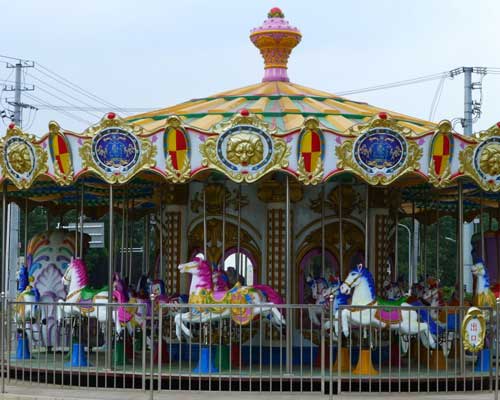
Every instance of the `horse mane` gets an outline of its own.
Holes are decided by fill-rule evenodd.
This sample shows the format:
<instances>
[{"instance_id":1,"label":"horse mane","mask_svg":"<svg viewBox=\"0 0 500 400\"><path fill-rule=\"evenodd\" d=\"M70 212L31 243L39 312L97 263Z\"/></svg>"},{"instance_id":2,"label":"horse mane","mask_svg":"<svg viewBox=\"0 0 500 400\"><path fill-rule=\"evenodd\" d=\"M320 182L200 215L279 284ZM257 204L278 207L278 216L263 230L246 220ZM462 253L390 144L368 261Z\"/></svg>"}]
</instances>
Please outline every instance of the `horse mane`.
<instances>
[{"instance_id":1,"label":"horse mane","mask_svg":"<svg viewBox=\"0 0 500 400\"><path fill-rule=\"evenodd\" d=\"M196 286L199 288L205 288L213 290L212 271L212 269L210 265L207 261L202 259L196 256L193 260L198 262L198 275L200 279L200 283Z\"/></svg>"},{"instance_id":2,"label":"horse mane","mask_svg":"<svg viewBox=\"0 0 500 400\"><path fill-rule=\"evenodd\" d=\"M77 275L79 285L83 287L88 285L88 278L87 269L85 264L83 260L81 259L76 258L71 261L70 264L74 269Z\"/></svg>"},{"instance_id":3,"label":"horse mane","mask_svg":"<svg viewBox=\"0 0 500 400\"><path fill-rule=\"evenodd\" d=\"M376 298L375 284L373 276L370 271L366 267L362 266L361 269L361 275L365 278L366 278L370 291L372 298ZM355 267L354 270L359 272L360 270L358 267Z\"/></svg>"}]
</instances>

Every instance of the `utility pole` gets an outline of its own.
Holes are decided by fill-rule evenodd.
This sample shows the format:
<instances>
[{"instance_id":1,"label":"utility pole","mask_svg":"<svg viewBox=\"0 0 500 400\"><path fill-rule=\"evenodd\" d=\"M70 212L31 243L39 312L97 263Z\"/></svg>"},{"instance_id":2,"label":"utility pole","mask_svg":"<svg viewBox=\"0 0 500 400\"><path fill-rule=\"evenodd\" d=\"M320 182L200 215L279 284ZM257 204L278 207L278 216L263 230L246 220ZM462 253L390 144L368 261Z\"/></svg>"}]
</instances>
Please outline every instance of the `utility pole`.
<instances>
[{"instance_id":1,"label":"utility pole","mask_svg":"<svg viewBox=\"0 0 500 400\"><path fill-rule=\"evenodd\" d=\"M473 101L472 96L473 90L482 90L482 85L481 81L476 82L472 82L472 74L474 73L483 77L487 72L486 67L461 67L450 71L450 77L452 78L463 73L464 75L464 117L461 121L464 135L468 136L472 136L472 127L475 119L479 118L481 114L481 101ZM464 223L463 228L463 232L462 236L463 240L463 265L460 267L463 268L463 284L468 292L472 292L472 277L470 271L472 264L472 244L471 242L474 231L474 223Z\"/></svg>"},{"instance_id":2,"label":"utility pole","mask_svg":"<svg viewBox=\"0 0 500 400\"><path fill-rule=\"evenodd\" d=\"M3 289L9 298L15 298L16 292L17 265L19 258L20 217L20 207L14 203L9 203L7 207L7 224L10 228L10 235L6 238L7 242L6 246L7 254L3 255L6 262L3 279L4 285ZM22 81L22 72L24 68L31 68L35 65L33 61L23 60L19 59L15 64L8 63L7 68L15 68L15 81L14 85L4 85L4 91L10 92L14 92L14 101L7 100L7 103L14 107L12 120L18 127L22 128L22 110L27 108L32 110L34 107L28 104L23 103L21 97L23 91L34 91L34 85L24 85Z\"/></svg>"}]
</instances>

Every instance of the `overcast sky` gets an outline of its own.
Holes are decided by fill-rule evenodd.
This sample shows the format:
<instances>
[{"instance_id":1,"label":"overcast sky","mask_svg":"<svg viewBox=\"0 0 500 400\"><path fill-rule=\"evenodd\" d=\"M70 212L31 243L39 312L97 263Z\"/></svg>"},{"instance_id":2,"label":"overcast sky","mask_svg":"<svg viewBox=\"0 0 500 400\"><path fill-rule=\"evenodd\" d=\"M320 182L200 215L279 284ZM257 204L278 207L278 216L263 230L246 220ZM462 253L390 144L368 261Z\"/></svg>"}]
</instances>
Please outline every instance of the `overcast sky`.
<instances>
[{"instance_id":1,"label":"overcast sky","mask_svg":"<svg viewBox=\"0 0 500 400\"><path fill-rule=\"evenodd\" d=\"M303 39L290 58L289 75L293 82L334 93L446 71L462 66L500 67L500 1L496 0L385 0L314 1L296 0L268 1L202 0L87 0L83 1L53 0L1 0L0 54L31 59L114 104L124 107L165 107L193 98L205 96L261 81L263 73L263 60L248 38L250 29L261 24L271 6L280 6L289 22L301 30ZM354 95L348 97L428 120L432 102L439 80L423 84ZM484 79L483 115L473 130L485 129L500 120L500 75L487 75ZM463 75L445 82L435 120L461 117L463 113ZM52 95L57 94L68 102L83 105L81 101L71 100L46 84L69 93L68 89L36 71L27 71L43 82L26 75L26 82L39 87L31 93L48 104L68 105ZM59 112L39 110L29 130L38 135L46 133L49 120L54 119L67 129L81 131L86 124L68 118ZM0 62L0 80L8 79L10 71ZM80 112L73 113L90 122L96 122L99 118ZM11 93L3 93L1 109ZM102 107L98 102L86 99L90 105ZM33 99L24 98L25 102L37 103Z\"/></svg>"}]
</instances>

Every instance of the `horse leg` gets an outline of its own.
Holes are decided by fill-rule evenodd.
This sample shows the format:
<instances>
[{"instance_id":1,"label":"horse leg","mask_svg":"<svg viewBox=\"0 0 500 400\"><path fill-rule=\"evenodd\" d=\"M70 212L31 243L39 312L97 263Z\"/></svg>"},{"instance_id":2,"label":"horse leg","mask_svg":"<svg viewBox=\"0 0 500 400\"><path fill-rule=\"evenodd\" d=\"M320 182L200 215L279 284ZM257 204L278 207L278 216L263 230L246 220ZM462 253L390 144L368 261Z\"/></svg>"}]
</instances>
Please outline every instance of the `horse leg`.
<instances>
[{"instance_id":1,"label":"horse leg","mask_svg":"<svg viewBox=\"0 0 500 400\"><path fill-rule=\"evenodd\" d=\"M270 309L271 313L271 321L276 323L277 328L281 328L286 325L286 322L284 317L282 313L275 307L273 307Z\"/></svg>"}]
</instances>

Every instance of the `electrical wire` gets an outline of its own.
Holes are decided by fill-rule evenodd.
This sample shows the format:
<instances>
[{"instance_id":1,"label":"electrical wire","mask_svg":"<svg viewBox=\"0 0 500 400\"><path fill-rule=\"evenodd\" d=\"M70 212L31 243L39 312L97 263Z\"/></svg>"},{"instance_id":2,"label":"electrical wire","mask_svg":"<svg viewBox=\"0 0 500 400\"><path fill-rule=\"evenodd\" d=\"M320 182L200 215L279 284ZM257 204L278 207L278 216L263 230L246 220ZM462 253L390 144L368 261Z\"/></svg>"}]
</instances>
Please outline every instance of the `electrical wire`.
<instances>
[{"instance_id":1,"label":"electrical wire","mask_svg":"<svg viewBox=\"0 0 500 400\"><path fill-rule=\"evenodd\" d=\"M103 105L110 107L117 111L122 111L120 107L114 104L109 102L102 98L90 92L78 85L65 78L59 74L53 71L41 64L36 64L38 65L34 67L37 71L67 87Z\"/></svg>"},{"instance_id":2,"label":"electrical wire","mask_svg":"<svg viewBox=\"0 0 500 400\"><path fill-rule=\"evenodd\" d=\"M64 95L71 99L90 107L92 107L91 105L60 89L54 86L43 81L37 77L31 74L29 74L30 77L40 83L42 86L47 87L55 91ZM96 114L88 112L86 113L89 114L93 116L94 117L100 118L100 116ZM66 103L71 105L72 106L79 107L71 103ZM39 87L42 91L43 89Z\"/></svg>"},{"instance_id":3,"label":"electrical wire","mask_svg":"<svg viewBox=\"0 0 500 400\"><path fill-rule=\"evenodd\" d=\"M47 103L42 99L32 94L25 93L24 95L29 98L36 101L41 104L43 104L49 108L50 109L53 109L70 118L79 122L85 123L86 124L90 126L91 122L80 117L68 111L54 109L53 107L51 108L51 105Z\"/></svg>"},{"instance_id":4,"label":"electrical wire","mask_svg":"<svg viewBox=\"0 0 500 400\"><path fill-rule=\"evenodd\" d=\"M416 84L430 81L440 79L444 76L445 77L449 77L449 71L419 77L400 81L367 87L353 90L343 91L339 91L335 92L337 95L342 96L348 95L368 92L381 90L388 89Z\"/></svg>"},{"instance_id":5,"label":"electrical wire","mask_svg":"<svg viewBox=\"0 0 500 400\"><path fill-rule=\"evenodd\" d=\"M446 77L444 75L440 80L436 89L436 91L434 95L433 100L431 104L431 107L429 115L429 121L433 120L442 94L445 81Z\"/></svg>"},{"instance_id":6,"label":"electrical wire","mask_svg":"<svg viewBox=\"0 0 500 400\"><path fill-rule=\"evenodd\" d=\"M55 94L51 91L39 86L36 88L52 97L57 99L71 107L78 107L78 106ZM101 119L100 118L102 117L100 115L87 111L85 111L85 113L93 118Z\"/></svg>"}]
</instances>

